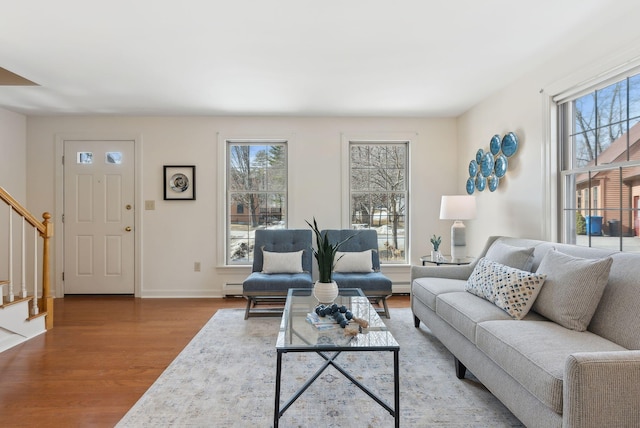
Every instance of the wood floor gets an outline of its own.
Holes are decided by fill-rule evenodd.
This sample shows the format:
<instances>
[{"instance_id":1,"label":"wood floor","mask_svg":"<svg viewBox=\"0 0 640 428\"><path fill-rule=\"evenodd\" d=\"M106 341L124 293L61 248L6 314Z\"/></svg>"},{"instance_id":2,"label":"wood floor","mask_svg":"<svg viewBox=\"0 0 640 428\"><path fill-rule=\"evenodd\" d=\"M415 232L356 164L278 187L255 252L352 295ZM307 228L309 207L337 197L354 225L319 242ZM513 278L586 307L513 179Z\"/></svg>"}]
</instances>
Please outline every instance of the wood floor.
<instances>
[{"instance_id":1,"label":"wood floor","mask_svg":"<svg viewBox=\"0 0 640 428\"><path fill-rule=\"evenodd\" d=\"M0 354L0 426L7 427L113 427L219 308L243 308L246 300L239 298L213 299L138 299L130 297L78 296L54 300L56 321L53 330ZM409 296L394 296L388 300L390 307L409 307Z\"/></svg>"}]
</instances>

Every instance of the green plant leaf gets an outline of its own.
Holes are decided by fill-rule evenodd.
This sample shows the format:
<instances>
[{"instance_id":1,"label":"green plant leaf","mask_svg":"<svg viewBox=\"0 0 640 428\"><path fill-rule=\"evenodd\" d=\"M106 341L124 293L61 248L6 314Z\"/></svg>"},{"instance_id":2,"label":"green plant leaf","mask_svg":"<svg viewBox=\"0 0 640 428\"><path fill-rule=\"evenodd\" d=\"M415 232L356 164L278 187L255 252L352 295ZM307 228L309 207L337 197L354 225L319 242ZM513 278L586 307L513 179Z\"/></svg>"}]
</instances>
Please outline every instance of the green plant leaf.
<instances>
[{"instance_id":1,"label":"green plant leaf","mask_svg":"<svg viewBox=\"0 0 640 428\"><path fill-rule=\"evenodd\" d=\"M317 249L312 248L312 251L318 263L319 277L319 281L325 283L330 283L332 280L332 274L335 263L334 261L336 253L340 247L343 244L358 234L356 233L337 243L333 244L330 242L327 233L323 236L314 216L312 225L308 220L305 220L314 233L316 238L316 245Z\"/></svg>"}]
</instances>

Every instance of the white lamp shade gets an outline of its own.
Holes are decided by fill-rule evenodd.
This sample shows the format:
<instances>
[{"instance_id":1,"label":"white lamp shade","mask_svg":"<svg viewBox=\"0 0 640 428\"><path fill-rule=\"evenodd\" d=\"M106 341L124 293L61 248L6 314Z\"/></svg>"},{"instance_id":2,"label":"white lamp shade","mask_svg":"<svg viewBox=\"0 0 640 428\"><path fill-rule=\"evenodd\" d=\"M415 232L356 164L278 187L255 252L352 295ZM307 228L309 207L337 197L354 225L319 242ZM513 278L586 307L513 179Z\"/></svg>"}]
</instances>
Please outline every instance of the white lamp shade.
<instances>
[{"instance_id":1,"label":"white lamp shade","mask_svg":"<svg viewBox=\"0 0 640 428\"><path fill-rule=\"evenodd\" d=\"M441 200L440 217L441 220L467 220L474 219L476 215L476 203L475 196L469 195L443 195Z\"/></svg>"}]
</instances>

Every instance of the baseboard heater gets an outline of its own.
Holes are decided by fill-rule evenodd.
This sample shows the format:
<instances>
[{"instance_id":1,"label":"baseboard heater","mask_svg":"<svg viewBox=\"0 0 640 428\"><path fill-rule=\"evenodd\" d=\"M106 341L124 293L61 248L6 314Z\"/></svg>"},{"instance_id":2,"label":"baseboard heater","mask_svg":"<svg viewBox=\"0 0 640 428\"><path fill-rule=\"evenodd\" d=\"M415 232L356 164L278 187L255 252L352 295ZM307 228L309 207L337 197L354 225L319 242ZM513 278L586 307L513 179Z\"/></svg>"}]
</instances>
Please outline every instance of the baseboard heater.
<instances>
[{"instance_id":1,"label":"baseboard heater","mask_svg":"<svg viewBox=\"0 0 640 428\"><path fill-rule=\"evenodd\" d=\"M223 297L231 297L242 296L243 292L243 288L242 283L224 283L223 285L223 289L222 291Z\"/></svg>"},{"instance_id":2,"label":"baseboard heater","mask_svg":"<svg viewBox=\"0 0 640 428\"><path fill-rule=\"evenodd\" d=\"M224 283L222 293L224 297L229 297L242 296L243 292L242 285L241 283ZM410 283L406 281L401 282L394 282L392 285L392 290L394 294L410 294Z\"/></svg>"}]
</instances>

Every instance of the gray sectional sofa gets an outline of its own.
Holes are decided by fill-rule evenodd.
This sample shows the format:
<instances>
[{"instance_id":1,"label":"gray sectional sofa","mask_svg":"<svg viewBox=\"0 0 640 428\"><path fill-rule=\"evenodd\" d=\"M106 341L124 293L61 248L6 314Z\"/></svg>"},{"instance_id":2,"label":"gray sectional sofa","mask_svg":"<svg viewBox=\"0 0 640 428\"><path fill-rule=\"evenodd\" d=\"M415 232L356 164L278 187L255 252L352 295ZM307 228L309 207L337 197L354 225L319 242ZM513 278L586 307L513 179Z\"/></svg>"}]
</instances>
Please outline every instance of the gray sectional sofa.
<instances>
[{"instance_id":1,"label":"gray sectional sofa","mask_svg":"<svg viewBox=\"0 0 640 428\"><path fill-rule=\"evenodd\" d=\"M421 322L454 354L457 376L463 378L467 368L528 427L640 427L640 255L535 240L501 237L491 237L474 263L466 266L413 266L411 272L411 305L417 328Z\"/></svg>"}]
</instances>

